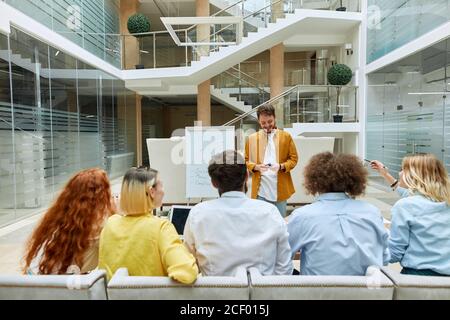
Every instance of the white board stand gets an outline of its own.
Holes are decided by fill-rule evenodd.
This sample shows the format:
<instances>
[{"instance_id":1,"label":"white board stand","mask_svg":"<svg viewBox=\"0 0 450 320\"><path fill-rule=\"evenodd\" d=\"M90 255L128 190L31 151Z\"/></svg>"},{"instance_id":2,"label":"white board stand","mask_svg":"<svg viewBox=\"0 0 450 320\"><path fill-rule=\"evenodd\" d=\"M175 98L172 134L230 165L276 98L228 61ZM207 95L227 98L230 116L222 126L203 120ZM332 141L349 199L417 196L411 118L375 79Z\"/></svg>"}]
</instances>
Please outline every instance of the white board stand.
<instances>
[{"instance_id":1,"label":"white board stand","mask_svg":"<svg viewBox=\"0 0 450 320\"><path fill-rule=\"evenodd\" d=\"M208 171L208 166L210 161L213 156L226 150L235 150L235 127L186 127L186 150L185 154L186 166L186 198L214 198L218 197L218 191L212 186Z\"/></svg>"}]
</instances>

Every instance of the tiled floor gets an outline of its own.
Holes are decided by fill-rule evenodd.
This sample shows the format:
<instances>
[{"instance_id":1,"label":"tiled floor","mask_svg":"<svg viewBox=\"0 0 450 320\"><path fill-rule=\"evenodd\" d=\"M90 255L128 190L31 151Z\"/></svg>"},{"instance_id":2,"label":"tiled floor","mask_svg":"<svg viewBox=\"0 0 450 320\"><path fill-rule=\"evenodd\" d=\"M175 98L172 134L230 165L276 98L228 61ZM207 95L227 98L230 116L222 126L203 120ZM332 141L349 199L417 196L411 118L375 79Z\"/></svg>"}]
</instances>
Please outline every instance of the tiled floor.
<instances>
[{"instance_id":1,"label":"tiled floor","mask_svg":"<svg viewBox=\"0 0 450 320\"><path fill-rule=\"evenodd\" d=\"M43 214L38 214L14 224L0 229L0 274L20 274L20 266L23 255L26 242L32 231ZM376 185L372 185L367 188L366 194L362 199L376 205L381 211L384 217L388 219L390 218L390 212L391 204L395 202L398 198L397 194L384 187L380 187ZM121 179L117 179L112 182L113 193L120 193L120 187ZM390 266L397 270L401 267L397 264Z\"/></svg>"}]
</instances>

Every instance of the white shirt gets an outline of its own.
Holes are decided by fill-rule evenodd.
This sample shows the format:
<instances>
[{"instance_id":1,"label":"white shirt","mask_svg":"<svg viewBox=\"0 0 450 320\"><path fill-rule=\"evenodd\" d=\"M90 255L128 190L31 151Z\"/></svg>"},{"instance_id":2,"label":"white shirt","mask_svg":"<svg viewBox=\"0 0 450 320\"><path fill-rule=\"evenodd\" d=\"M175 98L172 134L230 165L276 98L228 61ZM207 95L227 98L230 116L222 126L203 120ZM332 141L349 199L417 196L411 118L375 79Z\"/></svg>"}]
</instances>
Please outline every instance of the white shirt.
<instances>
[{"instance_id":1,"label":"white shirt","mask_svg":"<svg viewBox=\"0 0 450 320\"><path fill-rule=\"evenodd\" d=\"M184 238L185 244L197 260L198 265L203 275L208 276L233 276L240 265L246 268L255 267L264 275L288 275L292 274L293 267L288 239L287 225L275 206L263 201L250 199L242 192L226 192L221 198L201 203L192 208L184 229Z\"/></svg>"},{"instance_id":2,"label":"white shirt","mask_svg":"<svg viewBox=\"0 0 450 320\"><path fill-rule=\"evenodd\" d=\"M278 197L277 186L278 172L270 169L264 172L261 172L261 181L258 193L259 196L269 201L273 202L277 202ZM274 139L276 134L276 130L274 130L269 134L267 134L268 140L265 152L263 164L272 164L272 165L277 163L276 149Z\"/></svg>"}]
</instances>

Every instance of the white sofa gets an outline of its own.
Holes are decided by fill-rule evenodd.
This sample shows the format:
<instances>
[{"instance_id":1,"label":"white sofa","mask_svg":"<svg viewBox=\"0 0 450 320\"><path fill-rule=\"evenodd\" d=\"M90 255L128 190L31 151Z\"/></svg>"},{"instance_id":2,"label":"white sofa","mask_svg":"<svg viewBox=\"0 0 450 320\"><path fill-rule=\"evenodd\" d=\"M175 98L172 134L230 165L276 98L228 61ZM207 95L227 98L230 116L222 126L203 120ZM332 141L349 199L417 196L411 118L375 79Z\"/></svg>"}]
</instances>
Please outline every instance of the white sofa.
<instances>
[{"instance_id":1,"label":"white sofa","mask_svg":"<svg viewBox=\"0 0 450 320\"><path fill-rule=\"evenodd\" d=\"M85 275L16 275L0 276L0 300L107 300L106 283L106 272L102 270L97 270Z\"/></svg>"},{"instance_id":2,"label":"white sofa","mask_svg":"<svg viewBox=\"0 0 450 320\"><path fill-rule=\"evenodd\" d=\"M209 276L199 277L194 284L190 285L181 284L167 277L155 277L129 276L127 268L122 268L117 270L107 287L109 300L249 300L249 284L246 270L243 268L239 269L234 277L217 277Z\"/></svg>"},{"instance_id":3,"label":"white sofa","mask_svg":"<svg viewBox=\"0 0 450 320\"><path fill-rule=\"evenodd\" d=\"M438 277L403 275L384 266L381 270L371 266L367 272L366 276L262 276L257 269L253 268L249 270L240 269L235 277L199 277L193 285L184 285L176 282L167 277L143 277L129 276L127 269L119 269L106 287L106 275L104 271L95 271L87 275L75 276L63 275L55 276L51 275L41 276L16 275L0 276L0 300L17 300L21 299L38 300L165 300L214 300L218 299L225 300L327 300L331 299L342 300L415 300L419 299L434 300L450 300L450 277Z\"/></svg>"},{"instance_id":4,"label":"white sofa","mask_svg":"<svg viewBox=\"0 0 450 320\"><path fill-rule=\"evenodd\" d=\"M253 300L393 300L394 284L376 267L369 267L366 276L263 276L257 269L253 268L249 269L250 293L250 299Z\"/></svg>"},{"instance_id":5,"label":"white sofa","mask_svg":"<svg viewBox=\"0 0 450 320\"><path fill-rule=\"evenodd\" d=\"M395 288L393 300L450 300L450 277L421 276L409 275L405 275L383 266L382 271L394 284Z\"/></svg>"}]
</instances>

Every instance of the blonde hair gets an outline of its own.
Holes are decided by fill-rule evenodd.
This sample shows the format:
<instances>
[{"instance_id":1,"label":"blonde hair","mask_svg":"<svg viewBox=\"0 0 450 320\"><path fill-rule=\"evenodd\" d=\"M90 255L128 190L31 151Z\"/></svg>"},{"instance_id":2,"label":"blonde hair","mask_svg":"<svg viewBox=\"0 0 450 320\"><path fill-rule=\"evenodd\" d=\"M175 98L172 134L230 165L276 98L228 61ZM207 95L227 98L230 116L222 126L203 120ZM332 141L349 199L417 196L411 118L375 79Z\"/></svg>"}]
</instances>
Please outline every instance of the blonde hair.
<instances>
[{"instance_id":1,"label":"blonde hair","mask_svg":"<svg viewBox=\"0 0 450 320\"><path fill-rule=\"evenodd\" d=\"M152 169L142 168L132 168L125 175L122 184L120 202L120 208L123 214L128 215L139 215L148 213L154 209L154 204L149 192L149 187L155 187L157 182L158 171Z\"/></svg>"},{"instance_id":2,"label":"blonde hair","mask_svg":"<svg viewBox=\"0 0 450 320\"><path fill-rule=\"evenodd\" d=\"M441 161L431 154L419 154L416 155L405 157L402 163L403 177L406 186L413 192L418 192L430 199L436 202L445 202L450 205L450 183L447 171Z\"/></svg>"}]
</instances>

